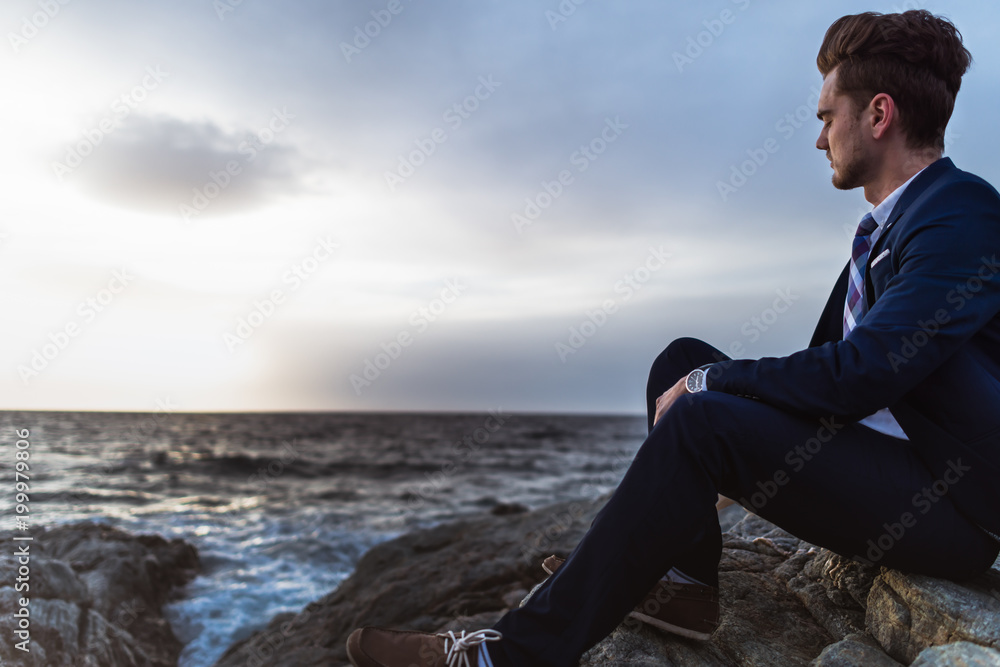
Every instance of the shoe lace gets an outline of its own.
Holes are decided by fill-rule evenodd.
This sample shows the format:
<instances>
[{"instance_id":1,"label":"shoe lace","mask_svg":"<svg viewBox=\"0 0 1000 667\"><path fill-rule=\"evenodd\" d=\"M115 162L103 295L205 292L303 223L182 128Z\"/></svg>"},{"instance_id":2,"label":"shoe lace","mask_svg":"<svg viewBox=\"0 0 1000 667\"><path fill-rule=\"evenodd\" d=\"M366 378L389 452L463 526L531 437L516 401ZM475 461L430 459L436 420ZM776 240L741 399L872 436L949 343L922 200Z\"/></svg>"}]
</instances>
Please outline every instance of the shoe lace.
<instances>
[{"instance_id":1,"label":"shoe lace","mask_svg":"<svg viewBox=\"0 0 1000 667\"><path fill-rule=\"evenodd\" d=\"M485 642L501 640L502 635L499 631L488 629L467 633L463 630L460 635L456 636L453 630L446 633L439 633L438 636L444 638L445 642L446 662L448 667L473 667L469 660L467 651Z\"/></svg>"}]
</instances>

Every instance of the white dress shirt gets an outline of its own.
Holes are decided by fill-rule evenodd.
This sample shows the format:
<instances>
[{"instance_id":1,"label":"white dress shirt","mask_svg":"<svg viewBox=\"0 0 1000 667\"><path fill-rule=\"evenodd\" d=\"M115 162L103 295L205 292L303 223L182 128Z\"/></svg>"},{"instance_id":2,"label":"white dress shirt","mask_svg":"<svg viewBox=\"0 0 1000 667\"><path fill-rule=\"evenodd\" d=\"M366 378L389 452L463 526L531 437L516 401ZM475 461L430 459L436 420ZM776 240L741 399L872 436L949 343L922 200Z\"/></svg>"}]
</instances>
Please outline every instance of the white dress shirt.
<instances>
[{"instance_id":1,"label":"white dress shirt","mask_svg":"<svg viewBox=\"0 0 1000 667\"><path fill-rule=\"evenodd\" d=\"M908 186L923 171L923 169L889 195L877 206L870 212L878 227L871 235L871 247L873 248L882 232L891 212ZM908 441L908 438L888 408L884 408L857 422L867 427L887 435Z\"/></svg>"}]
</instances>

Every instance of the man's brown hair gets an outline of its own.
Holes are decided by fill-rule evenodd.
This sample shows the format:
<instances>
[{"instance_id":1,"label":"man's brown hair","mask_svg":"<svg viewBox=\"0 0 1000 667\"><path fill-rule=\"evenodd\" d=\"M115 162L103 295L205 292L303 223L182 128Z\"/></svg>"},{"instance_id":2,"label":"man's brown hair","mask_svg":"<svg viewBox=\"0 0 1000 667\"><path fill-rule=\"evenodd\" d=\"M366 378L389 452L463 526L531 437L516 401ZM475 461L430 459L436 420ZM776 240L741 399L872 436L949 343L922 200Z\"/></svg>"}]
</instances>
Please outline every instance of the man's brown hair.
<instances>
[{"instance_id":1,"label":"man's brown hair","mask_svg":"<svg viewBox=\"0 0 1000 667\"><path fill-rule=\"evenodd\" d=\"M961 34L951 22L923 10L912 10L897 14L883 14L871 12L841 17L828 29L817 58L817 65L824 78L838 66L838 92L851 96L859 113L868 105L874 96L883 93L892 97L900 114L901 125L911 148L944 148L945 129L952 114L962 77L971 65L972 57L963 44Z\"/></svg>"}]
</instances>

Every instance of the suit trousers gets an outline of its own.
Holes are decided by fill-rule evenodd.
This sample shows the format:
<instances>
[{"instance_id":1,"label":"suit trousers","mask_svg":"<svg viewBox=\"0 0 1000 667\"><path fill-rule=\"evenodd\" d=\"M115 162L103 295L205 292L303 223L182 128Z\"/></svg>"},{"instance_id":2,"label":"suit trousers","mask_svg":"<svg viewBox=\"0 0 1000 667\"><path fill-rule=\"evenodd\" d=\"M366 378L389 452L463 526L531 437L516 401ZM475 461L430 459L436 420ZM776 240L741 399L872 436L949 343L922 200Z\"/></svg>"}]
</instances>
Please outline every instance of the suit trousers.
<instances>
[{"instance_id":1,"label":"suit trousers","mask_svg":"<svg viewBox=\"0 0 1000 667\"><path fill-rule=\"evenodd\" d=\"M759 401L713 391L682 396L653 427L655 399L695 367L728 359L721 352L701 341L687 338L675 341L654 361L647 388L650 431L620 484L565 563L523 607L507 613L495 626L504 638L487 646L495 667L575 666L584 652L611 632L672 566L710 585L717 585L722 539L715 506L719 492L796 536L847 557L859 557L877 565L954 580L968 579L989 569L1000 550L1000 545L956 509L946 492L949 485L960 484L965 466L958 460L949 479L936 479L917 457L908 442L832 416L819 419L790 414Z\"/></svg>"}]
</instances>

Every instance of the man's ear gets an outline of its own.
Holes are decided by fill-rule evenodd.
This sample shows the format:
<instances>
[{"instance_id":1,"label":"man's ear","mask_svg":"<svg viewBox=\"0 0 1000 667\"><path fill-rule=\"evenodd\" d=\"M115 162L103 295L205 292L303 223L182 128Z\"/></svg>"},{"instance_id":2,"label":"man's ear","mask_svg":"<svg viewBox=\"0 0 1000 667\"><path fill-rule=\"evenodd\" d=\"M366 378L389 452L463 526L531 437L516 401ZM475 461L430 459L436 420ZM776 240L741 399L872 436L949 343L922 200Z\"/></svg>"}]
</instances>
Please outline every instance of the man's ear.
<instances>
[{"instance_id":1,"label":"man's ear","mask_svg":"<svg viewBox=\"0 0 1000 667\"><path fill-rule=\"evenodd\" d=\"M894 101L891 96L885 93L880 93L871 100L869 107L872 136L876 139L881 139L893 124L898 122L898 111Z\"/></svg>"}]
</instances>

